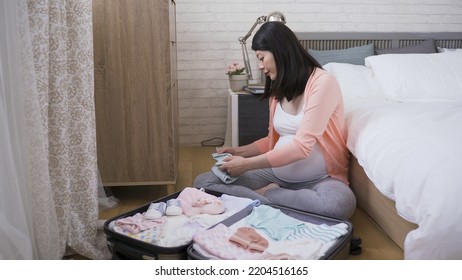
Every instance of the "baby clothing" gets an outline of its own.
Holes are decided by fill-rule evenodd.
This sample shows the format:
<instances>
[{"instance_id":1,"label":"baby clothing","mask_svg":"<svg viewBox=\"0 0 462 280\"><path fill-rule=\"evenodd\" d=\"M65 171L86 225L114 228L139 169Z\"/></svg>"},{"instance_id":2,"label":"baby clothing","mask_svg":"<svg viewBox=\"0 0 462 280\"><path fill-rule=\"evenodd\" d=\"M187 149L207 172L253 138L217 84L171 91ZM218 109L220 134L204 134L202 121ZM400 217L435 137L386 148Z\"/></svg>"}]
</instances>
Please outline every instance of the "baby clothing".
<instances>
[{"instance_id":1,"label":"baby clothing","mask_svg":"<svg viewBox=\"0 0 462 280\"><path fill-rule=\"evenodd\" d=\"M246 218L246 222L250 225L261 230L270 237L275 240L285 240L290 233L299 228L304 226L303 222L297 219L291 217L285 214L279 209L274 208L266 205L261 205L254 208L251 214Z\"/></svg>"},{"instance_id":2,"label":"baby clothing","mask_svg":"<svg viewBox=\"0 0 462 280\"><path fill-rule=\"evenodd\" d=\"M190 243L194 234L201 229L198 225L193 225L188 222L189 218L184 215L178 215L176 216L164 216L167 221L161 228L161 231L157 240L155 244L158 246L167 247L171 247L182 246Z\"/></svg>"},{"instance_id":3,"label":"baby clothing","mask_svg":"<svg viewBox=\"0 0 462 280\"><path fill-rule=\"evenodd\" d=\"M287 240L293 240L305 238L310 238L319 240L323 243L326 243L336 239L348 233L348 225L344 223L340 223L330 226L325 224L308 226L300 227L292 230L287 237Z\"/></svg>"},{"instance_id":4,"label":"baby clothing","mask_svg":"<svg viewBox=\"0 0 462 280\"><path fill-rule=\"evenodd\" d=\"M216 215L206 214L200 214L190 217L188 223L192 224L196 224L202 228L204 229L209 228L219 223L232 215L233 213L224 212L224 213Z\"/></svg>"},{"instance_id":5,"label":"baby clothing","mask_svg":"<svg viewBox=\"0 0 462 280\"><path fill-rule=\"evenodd\" d=\"M166 207L166 203L164 202L161 202L157 203L151 203L147 210L144 214L144 218L149 220L158 219L164 215L165 213Z\"/></svg>"},{"instance_id":6,"label":"baby clothing","mask_svg":"<svg viewBox=\"0 0 462 280\"><path fill-rule=\"evenodd\" d=\"M243 259L258 259L261 253L252 252L241 247L229 241L230 236L234 233L232 232L234 231L222 224L218 224L218 225L212 228L198 233L193 236L193 241L203 250L208 254L212 255L220 259L232 260Z\"/></svg>"},{"instance_id":7,"label":"baby clothing","mask_svg":"<svg viewBox=\"0 0 462 280\"><path fill-rule=\"evenodd\" d=\"M234 196L226 194L222 194L220 198L223 201L226 211L234 213L239 211L245 208L251 204L254 206L258 206L261 202L258 200L253 200L249 198L241 197Z\"/></svg>"},{"instance_id":8,"label":"baby clothing","mask_svg":"<svg viewBox=\"0 0 462 280\"><path fill-rule=\"evenodd\" d=\"M167 201L166 205L166 209L165 214L168 216L174 216L181 215L183 212L182 208L181 203L178 199L171 199Z\"/></svg>"},{"instance_id":9,"label":"baby clothing","mask_svg":"<svg viewBox=\"0 0 462 280\"><path fill-rule=\"evenodd\" d=\"M298 260L302 259L311 260L318 259L319 257L322 246L322 244L319 240L311 239L297 239L299 240L287 241L280 241L272 243L264 252L261 257L263 259L286 260Z\"/></svg>"},{"instance_id":10,"label":"baby clothing","mask_svg":"<svg viewBox=\"0 0 462 280\"><path fill-rule=\"evenodd\" d=\"M125 230L131 233L132 234L136 234L142 231L161 225L165 223L165 219L160 218L151 220L145 219L143 214L139 213L135 214L135 215L119 219L115 222L115 226Z\"/></svg>"},{"instance_id":11,"label":"baby clothing","mask_svg":"<svg viewBox=\"0 0 462 280\"><path fill-rule=\"evenodd\" d=\"M220 214L226 211L223 202L217 197L213 195L206 193L205 191L190 187L187 187L181 191L177 198L181 203L182 208L183 212L186 216L190 217L194 215L206 213L209 214Z\"/></svg>"},{"instance_id":12,"label":"baby clothing","mask_svg":"<svg viewBox=\"0 0 462 280\"><path fill-rule=\"evenodd\" d=\"M282 240L313 239L319 240L320 242L324 244L340 237L348 233L348 225L344 223L339 223L331 226L324 224L316 225L312 224L308 224L284 214L281 210L264 205L261 205L253 209L252 213L247 218L246 222L254 227L262 230L275 240Z\"/></svg>"},{"instance_id":13,"label":"baby clothing","mask_svg":"<svg viewBox=\"0 0 462 280\"><path fill-rule=\"evenodd\" d=\"M227 172L221 170L220 167L223 163L223 159L224 159L233 155L227 153L223 153L221 154L217 153L213 153L212 155L213 159L217 161L212 167L211 170L223 183L228 184L232 183L238 179L238 177L234 177L227 174Z\"/></svg>"},{"instance_id":14,"label":"baby clothing","mask_svg":"<svg viewBox=\"0 0 462 280\"><path fill-rule=\"evenodd\" d=\"M121 218L111 222L110 227L114 231L142 241L165 247L174 247L187 244L192 241L192 236L197 233L215 225L251 204L257 205L259 201L254 201L248 198L236 197L224 194L219 197L207 193L202 189L187 187L175 198L164 201L150 203L148 209L143 213L137 213L132 216Z\"/></svg>"},{"instance_id":15,"label":"baby clothing","mask_svg":"<svg viewBox=\"0 0 462 280\"><path fill-rule=\"evenodd\" d=\"M137 232L139 233L132 233L126 229L123 229L125 228L119 226L115 226L115 221L111 222L110 227L111 228L116 232L127 236L136 239L146 242L151 243L156 243L159 237L160 233L160 227L155 227L142 231Z\"/></svg>"},{"instance_id":16,"label":"baby clothing","mask_svg":"<svg viewBox=\"0 0 462 280\"><path fill-rule=\"evenodd\" d=\"M181 205L181 202L177 199L171 199L166 202L167 203L163 202L151 203L147 211L145 212L144 217L146 219L157 219L163 216L164 215L170 216L174 216L181 215L183 212Z\"/></svg>"},{"instance_id":17,"label":"baby clothing","mask_svg":"<svg viewBox=\"0 0 462 280\"><path fill-rule=\"evenodd\" d=\"M200 209L200 213L202 213L216 215L224 212L224 206L222 202L216 199L212 199L203 197L196 200L191 203L192 206Z\"/></svg>"}]
</instances>

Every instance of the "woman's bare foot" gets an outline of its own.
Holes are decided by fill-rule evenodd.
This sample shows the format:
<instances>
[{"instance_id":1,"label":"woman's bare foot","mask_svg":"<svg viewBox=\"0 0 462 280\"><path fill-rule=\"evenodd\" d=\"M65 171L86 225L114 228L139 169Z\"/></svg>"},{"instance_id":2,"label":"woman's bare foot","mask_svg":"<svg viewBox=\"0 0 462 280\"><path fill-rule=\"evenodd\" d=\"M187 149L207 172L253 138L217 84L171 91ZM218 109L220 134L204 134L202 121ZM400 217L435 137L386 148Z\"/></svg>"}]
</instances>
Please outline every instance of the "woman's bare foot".
<instances>
[{"instance_id":1,"label":"woman's bare foot","mask_svg":"<svg viewBox=\"0 0 462 280\"><path fill-rule=\"evenodd\" d=\"M271 183L266 186L256 190L255 191L259 194L263 196L264 196L264 195L268 190L276 188L280 188L278 187L280 186L275 183Z\"/></svg>"}]
</instances>

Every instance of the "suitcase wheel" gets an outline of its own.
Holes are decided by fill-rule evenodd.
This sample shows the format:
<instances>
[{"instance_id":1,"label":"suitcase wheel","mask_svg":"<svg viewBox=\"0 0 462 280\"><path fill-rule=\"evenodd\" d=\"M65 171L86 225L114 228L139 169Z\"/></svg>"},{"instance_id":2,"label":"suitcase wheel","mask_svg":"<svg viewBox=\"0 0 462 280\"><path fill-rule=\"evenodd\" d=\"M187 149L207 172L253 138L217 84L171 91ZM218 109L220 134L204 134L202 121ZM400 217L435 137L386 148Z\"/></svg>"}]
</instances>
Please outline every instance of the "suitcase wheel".
<instances>
[{"instance_id":1,"label":"suitcase wheel","mask_svg":"<svg viewBox=\"0 0 462 280\"><path fill-rule=\"evenodd\" d=\"M352 237L352 238L350 242L350 246L349 253L351 255L359 255L362 253L362 249L361 245L362 243L362 239L359 237Z\"/></svg>"}]
</instances>

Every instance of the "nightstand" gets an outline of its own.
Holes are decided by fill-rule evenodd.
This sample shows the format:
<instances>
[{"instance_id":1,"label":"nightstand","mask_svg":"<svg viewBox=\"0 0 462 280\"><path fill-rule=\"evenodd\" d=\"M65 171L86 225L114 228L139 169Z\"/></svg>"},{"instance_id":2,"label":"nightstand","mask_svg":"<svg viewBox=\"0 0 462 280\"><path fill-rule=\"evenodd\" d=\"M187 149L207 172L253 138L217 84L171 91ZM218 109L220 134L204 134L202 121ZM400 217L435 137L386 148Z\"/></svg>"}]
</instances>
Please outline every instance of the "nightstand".
<instances>
[{"instance_id":1,"label":"nightstand","mask_svg":"<svg viewBox=\"0 0 462 280\"><path fill-rule=\"evenodd\" d=\"M225 139L225 146L230 146L234 147L246 145L255 141L268 135L268 122L269 116L268 99L260 100L261 95L256 95L243 91L233 91L229 89L228 94L227 129Z\"/></svg>"}]
</instances>

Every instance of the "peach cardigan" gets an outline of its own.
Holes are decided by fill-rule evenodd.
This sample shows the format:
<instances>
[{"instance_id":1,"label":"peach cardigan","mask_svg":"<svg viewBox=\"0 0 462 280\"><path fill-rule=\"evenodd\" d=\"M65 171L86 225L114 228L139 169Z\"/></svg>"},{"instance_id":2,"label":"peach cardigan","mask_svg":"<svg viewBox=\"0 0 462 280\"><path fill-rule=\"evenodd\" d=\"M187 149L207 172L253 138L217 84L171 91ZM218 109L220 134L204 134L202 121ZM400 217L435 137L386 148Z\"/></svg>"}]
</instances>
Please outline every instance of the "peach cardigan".
<instances>
[{"instance_id":1,"label":"peach cardigan","mask_svg":"<svg viewBox=\"0 0 462 280\"><path fill-rule=\"evenodd\" d=\"M277 149L273 149L279 138L278 134L274 129L273 120L277 102L272 96L269 101L269 132L267 137L258 140L254 142L262 154L266 153L269 163L274 167L282 166L308 157L315 143L318 142L325 160L328 174L332 177L338 179L347 184L348 184L348 169L349 153L346 146L346 131L343 100L341 91L337 81L334 76L321 69L317 68L312 74L308 81L304 95L304 115L300 126L292 142Z\"/></svg>"}]
</instances>

